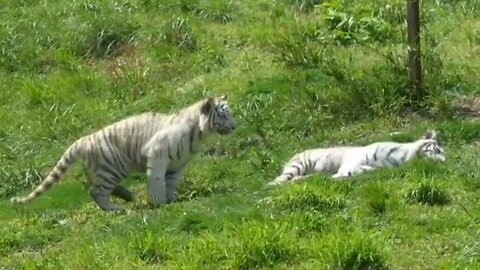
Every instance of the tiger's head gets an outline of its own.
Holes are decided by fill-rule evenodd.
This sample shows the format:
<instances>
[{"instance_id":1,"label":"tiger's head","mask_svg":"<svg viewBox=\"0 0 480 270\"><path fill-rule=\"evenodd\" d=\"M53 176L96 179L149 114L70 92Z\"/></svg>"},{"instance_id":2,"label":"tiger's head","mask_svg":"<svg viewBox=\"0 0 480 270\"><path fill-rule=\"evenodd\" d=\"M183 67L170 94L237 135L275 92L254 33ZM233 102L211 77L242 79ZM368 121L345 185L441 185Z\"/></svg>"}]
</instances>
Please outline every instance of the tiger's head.
<instances>
[{"instance_id":1,"label":"tiger's head","mask_svg":"<svg viewBox=\"0 0 480 270\"><path fill-rule=\"evenodd\" d=\"M426 133L421 139L421 145L419 148L418 152L417 152L419 156L424 156L431 159L443 162L446 160L445 152L438 142L437 138L437 134L435 130L431 130Z\"/></svg>"},{"instance_id":2,"label":"tiger's head","mask_svg":"<svg viewBox=\"0 0 480 270\"><path fill-rule=\"evenodd\" d=\"M230 107L227 101L227 95L222 96L213 98L211 97L207 99L202 108L202 113L208 117L208 130L218 133L222 135L226 135L232 133L237 127L237 122L233 116L233 112Z\"/></svg>"}]
</instances>

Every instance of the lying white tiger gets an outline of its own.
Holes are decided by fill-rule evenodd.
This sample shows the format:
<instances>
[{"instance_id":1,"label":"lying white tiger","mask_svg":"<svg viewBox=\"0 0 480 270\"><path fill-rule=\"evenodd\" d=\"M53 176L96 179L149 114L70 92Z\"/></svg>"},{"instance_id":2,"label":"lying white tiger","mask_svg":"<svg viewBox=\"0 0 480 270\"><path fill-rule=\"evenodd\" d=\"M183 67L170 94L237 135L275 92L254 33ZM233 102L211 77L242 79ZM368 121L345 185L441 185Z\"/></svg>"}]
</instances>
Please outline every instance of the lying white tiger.
<instances>
[{"instance_id":1,"label":"lying white tiger","mask_svg":"<svg viewBox=\"0 0 480 270\"><path fill-rule=\"evenodd\" d=\"M72 166L77 159L84 159L87 167L88 179L91 184L89 194L98 206L105 211L112 211L123 210L123 208L112 203L110 199L110 194L126 201L133 201L133 193L119 184L133 171L146 172L148 179L148 200L153 206L157 206L174 201L176 189L186 165L199 150L201 142L210 134L217 133L224 135L232 133L237 126L231 110L226 100L226 95L218 98L209 98L200 101L175 113L169 114L154 113L150 112L128 117L91 134L80 138L69 147L44 181L32 192L27 196L23 198L16 197L11 199L11 203L18 204L26 203L46 192L53 185L61 180L68 168Z\"/></svg>"},{"instance_id":2,"label":"lying white tiger","mask_svg":"<svg viewBox=\"0 0 480 270\"><path fill-rule=\"evenodd\" d=\"M297 181L314 172L327 172L334 173L332 178L341 178L348 177L381 167L389 167L398 166L414 158L422 156L443 162L446 159L443 148L437 143L437 133L433 130L428 132L421 138L413 142L407 143L383 142L379 142L364 146L341 146L326 148L309 149L295 155L284 165L282 174L266 185L271 186Z\"/></svg>"}]
</instances>

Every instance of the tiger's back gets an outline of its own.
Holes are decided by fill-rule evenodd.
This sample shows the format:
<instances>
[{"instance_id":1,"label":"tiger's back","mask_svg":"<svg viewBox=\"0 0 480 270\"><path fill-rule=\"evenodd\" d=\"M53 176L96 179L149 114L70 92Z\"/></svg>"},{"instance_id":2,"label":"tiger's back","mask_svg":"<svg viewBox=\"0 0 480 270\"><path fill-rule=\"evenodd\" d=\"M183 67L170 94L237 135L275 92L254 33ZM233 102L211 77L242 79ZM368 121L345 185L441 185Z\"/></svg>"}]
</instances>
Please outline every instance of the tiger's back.
<instances>
[{"instance_id":1,"label":"tiger's back","mask_svg":"<svg viewBox=\"0 0 480 270\"><path fill-rule=\"evenodd\" d=\"M303 167L302 170L305 173L309 173L313 171L336 172L341 165L348 156L346 155L356 149L360 149L360 147L354 146L340 146L336 147L332 147L318 148L308 149L301 152L295 155L286 163L284 167L299 165Z\"/></svg>"},{"instance_id":2,"label":"tiger's back","mask_svg":"<svg viewBox=\"0 0 480 270\"><path fill-rule=\"evenodd\" d=\"M144 170L146 162L145 157L141 155L141 149L150 139L155 133L164 128L168 128L168 115L158 113L148 112L129 117L112 124L87 136L85 141L84 150L87 159L90 155L93 162L97 162L101 155L105 155L109 159L121 159L116 162L123 164L125 169Z\"/></svg>"}]
</instances>

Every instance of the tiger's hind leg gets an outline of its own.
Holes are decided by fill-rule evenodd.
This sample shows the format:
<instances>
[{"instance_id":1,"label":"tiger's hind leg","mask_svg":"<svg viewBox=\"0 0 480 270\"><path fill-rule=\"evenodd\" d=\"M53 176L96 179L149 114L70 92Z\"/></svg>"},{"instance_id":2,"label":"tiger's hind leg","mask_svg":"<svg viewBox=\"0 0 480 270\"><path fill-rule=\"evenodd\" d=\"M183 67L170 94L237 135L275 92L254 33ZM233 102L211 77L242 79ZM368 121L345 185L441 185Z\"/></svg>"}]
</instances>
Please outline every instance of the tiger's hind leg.
<instances>
[{"instance_id":1,"label":"tiger's hind leg","mask_svg":"<svg viewBox=\"0 0 480 270\"><path fill-rule=\"evenodd\" d=\"M126 189L122 187L119 187L120 182L125 179L130 170L128 161L123 158L110 144L104 142L106 145L97 145L93 144L85 150L85 162L89 183L88 188L90 196L97 205L100 208L105 211L124 211L124 208L111 202L111 195L126 199L130 199L130 192ZM102 147L110 149L108 151L104 151Z\"/></svg>"},{"instance_id":2,"label":"tiger's hind leg","mask_svg":"<svg viewBox=\"0 0 480 270\"><path fill-rule=\"evenodd\" d=\"M128 189L120 185L117 185L113 190L111 195L124 200L127 202L131 202L135 199L134 198L133 192L132 192Z\"/></svg>"},{"instance_id":3,"label":"tiger's hind leg","mask_svg":"<svg viewBox=\"0 0 480 270\"><path fill-rule=\"evenodd\" d=\"M90 187L89 193L92 198L94 201L102 210L107 211L122 211L125 209L124 208L114 204L110 201L110 197L112 190L110 190L102 186L95 186L95 185Z\"/></svg>"},{"instance_id":4,"label":"tiger's hind leg","mask_svg":"<svg viewBox=\"0 0 480 270\"><path fill-rule=\"evenodd\" d=\"M110 197L111 195L120 197L122 194L127 200L129 191L118 184L123 180L120 176L115 176L104 171L99 168L96 173L89 173L91 178L91 185L89 189L89 195L100 208L105 211L124 211L124 208L115 204L111 202Z\"/></svg>"}]
</instances>

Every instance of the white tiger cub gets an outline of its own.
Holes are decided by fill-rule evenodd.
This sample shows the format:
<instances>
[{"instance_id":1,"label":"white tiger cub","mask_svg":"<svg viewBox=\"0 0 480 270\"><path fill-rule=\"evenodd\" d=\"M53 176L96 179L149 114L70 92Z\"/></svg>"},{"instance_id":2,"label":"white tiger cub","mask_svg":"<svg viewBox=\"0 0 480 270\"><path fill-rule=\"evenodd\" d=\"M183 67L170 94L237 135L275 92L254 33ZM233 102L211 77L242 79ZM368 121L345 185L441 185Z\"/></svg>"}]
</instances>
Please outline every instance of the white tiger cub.
<instances>
[{"instance_id":1,"label":"white tiger cub","mask_svg":"<svg viewBox=\"0 0 480 270\"><path fill-rule=\"evenodd\" d=\"M272 181L266 185L271 186L297 181L312 173L319 172L328 172L333 173L332 178L341 178L353 176L380 167L389 167L398 166L417 157L425 157L443 162L446 159L444 149L438 144L436 131L432 130L427 132L423 137L415 141L407 143L385 142L379 142L364 146L341 146L326 148L309 149L295 155L284 165L282 173Z\"/></svg>"},{"instance_id":2,"label":"white tiger cub","mask_svg":"<svg viewBox=\"0 0 480 270\"><path fill-rule=\"evenodd\" d=\"M174 201L177 186L187 164L198 151L202 141L209 135L215 133L226 135L232 133L237 126L233 113L226 100L226 95L216 98L209 98L199 101L192 105L174 113L166 114L149 112L129 117L107 126L100 130L79 139L70 146L44 181L26 197L15 197L10 200L15 204L24 204L41 195L56 183L60 181L68 168L72 166L77 159L83 159L86 163L88 179L91 184L89 194L98 206L105 211L121 211L123 207L113 204L110 199L111 194L126 201L133 201L133 193L119 183L133 171L146 172L148 180L148 200L151 205L156 206Z\"/></svg>"}]
</instances>

